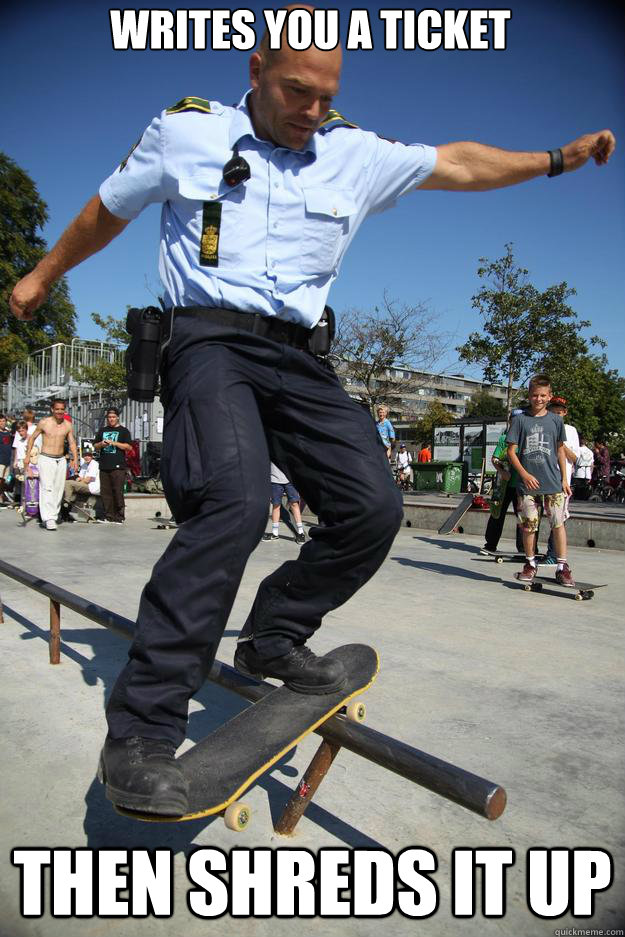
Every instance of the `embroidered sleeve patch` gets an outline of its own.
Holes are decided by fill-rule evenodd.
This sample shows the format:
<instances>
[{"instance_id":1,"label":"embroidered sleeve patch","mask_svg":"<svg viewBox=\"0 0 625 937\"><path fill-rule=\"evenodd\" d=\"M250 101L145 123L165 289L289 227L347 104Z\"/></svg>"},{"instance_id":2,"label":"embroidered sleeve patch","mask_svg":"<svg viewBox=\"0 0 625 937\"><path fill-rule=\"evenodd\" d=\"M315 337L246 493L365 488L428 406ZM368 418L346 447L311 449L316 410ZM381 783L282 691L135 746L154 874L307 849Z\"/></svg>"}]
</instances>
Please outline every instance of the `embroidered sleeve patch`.
<instances>
[{"instance_id":1,"label":"embroidered sleeve patch","mask_svg":"<svg viewBox=\"0 0 625 937\"><path fill-rule=\"evenodd\" d=\"M185 97L174 105L166 109L166 114L173 114L191 111L195 111L203 113L211 113L210 101L197 97Z\"/></svg>"}]
</instances>

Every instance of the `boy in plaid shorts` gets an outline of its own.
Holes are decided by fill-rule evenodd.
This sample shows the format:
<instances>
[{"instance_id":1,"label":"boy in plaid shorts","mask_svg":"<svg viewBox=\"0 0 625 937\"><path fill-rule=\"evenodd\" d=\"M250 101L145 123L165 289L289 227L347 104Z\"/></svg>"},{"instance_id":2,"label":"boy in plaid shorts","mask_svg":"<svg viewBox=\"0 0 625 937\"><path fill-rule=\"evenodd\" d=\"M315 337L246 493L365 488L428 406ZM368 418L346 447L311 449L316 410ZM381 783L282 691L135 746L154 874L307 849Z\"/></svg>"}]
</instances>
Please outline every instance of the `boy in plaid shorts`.
<instances>
[{"instance_id":1,"label":"boy in plaid shorts","mask_svg":"<svg viewBox=\"0 0 625 937\"><path fill-rule=\"evenodd\" d=\"M565 431L562 418L547 409L552 396L548 375L538 374L529 383L529 410L513 418L507 436L509 462L519 473L520 480L517 486L518 498L518 521L522 529L526 560L522 571L517 578L521 581L532 581L536 575L535 538L541 511L549 518L557 557L556 580L562 585L574 587L575 585L567 560L567 546L565 525L567 500L571 493L567 478L565 447Z\"/></svg>"}]
</instances>

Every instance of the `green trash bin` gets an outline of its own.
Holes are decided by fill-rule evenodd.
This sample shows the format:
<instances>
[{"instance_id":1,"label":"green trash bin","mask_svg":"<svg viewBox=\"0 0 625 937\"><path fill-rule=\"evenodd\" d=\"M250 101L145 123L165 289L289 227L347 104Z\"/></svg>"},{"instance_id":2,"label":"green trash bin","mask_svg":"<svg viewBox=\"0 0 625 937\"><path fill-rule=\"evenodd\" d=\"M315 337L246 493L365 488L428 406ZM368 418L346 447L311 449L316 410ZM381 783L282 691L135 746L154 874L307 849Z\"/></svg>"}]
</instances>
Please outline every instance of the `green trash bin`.
<instances>
[{"instance_id":1,"label":"green trash bin","mask_svg":"<svg viewBox=\"0 0 625 937\"><path fill-rule=\"evenodd\" d=\"M441 461L413 464L413 487L415 491L439 491L447 493L460 493L463 488L463 479L466 472L464 463L455 461Z\"/></svg>"},{"instance_id":2,"label":"green trash bin","mask_svg":"<svg viewBox=\"0 0 625 937\"><path fill-rule=\"evenodd\" d=\"M443 471L443 486L441 490L447 493L459 493L462 491L463 471L464 463L458 462L447 462Z\"/></svg>"}]
</instances>

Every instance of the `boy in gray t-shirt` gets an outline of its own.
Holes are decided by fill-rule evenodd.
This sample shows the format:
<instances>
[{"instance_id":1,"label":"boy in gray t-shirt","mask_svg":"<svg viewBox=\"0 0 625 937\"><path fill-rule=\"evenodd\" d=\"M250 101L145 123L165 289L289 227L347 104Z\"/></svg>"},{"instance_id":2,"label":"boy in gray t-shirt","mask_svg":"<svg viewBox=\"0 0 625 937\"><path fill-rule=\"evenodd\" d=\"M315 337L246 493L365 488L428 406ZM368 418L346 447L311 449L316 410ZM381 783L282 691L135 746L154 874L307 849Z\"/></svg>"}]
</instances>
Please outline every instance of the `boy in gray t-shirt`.
<instances>
[{"instance_id":1,"label":"boy in gray t-shirt","mask_svg":"<svg viewBox=\"0 0 625 937\"><path fill-rule=\"evenodd\" d=\"M567 479L565 453L563 447L566 437L562 418L547 409L552 394L549 378L545 375L537 375L530 381L529 392L530 407L524 413L513 418L506 438L510 464L519 472L518 493L518 519L522 528L526 559L523 571L516 577L521 581L532 581L537 572L535 556L535 534L538 528L541 509L550 520L557 556L556 579L561 585L575 586L567 560L567 544L564 524L566 517L566 496L571 494Z\"/></svg>"}]
</instances>

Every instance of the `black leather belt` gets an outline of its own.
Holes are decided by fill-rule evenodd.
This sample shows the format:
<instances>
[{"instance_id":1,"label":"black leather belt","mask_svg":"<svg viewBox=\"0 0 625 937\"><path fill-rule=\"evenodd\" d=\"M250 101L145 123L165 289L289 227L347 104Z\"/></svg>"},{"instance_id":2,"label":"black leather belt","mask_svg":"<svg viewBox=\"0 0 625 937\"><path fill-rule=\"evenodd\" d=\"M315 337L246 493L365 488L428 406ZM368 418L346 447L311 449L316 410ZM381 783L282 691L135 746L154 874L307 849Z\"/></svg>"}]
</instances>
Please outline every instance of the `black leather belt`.
<instances>
[{"instance_id":1,"label":"black leather belt","mask_svg":"<svg viewBox=\"0 0 625 937\"><path fill-rule=\"evenodd\" d=\"M273 317L263 316L257 313L240 312L236 310L219 307L174 307L173 312L174 316L190 317L209 320L219 325L223 325L250 332L256 335L267 338L275 342L286 344L299 349L308 350L313 330L308 328Z\"/></svg>"}]
</instances>

